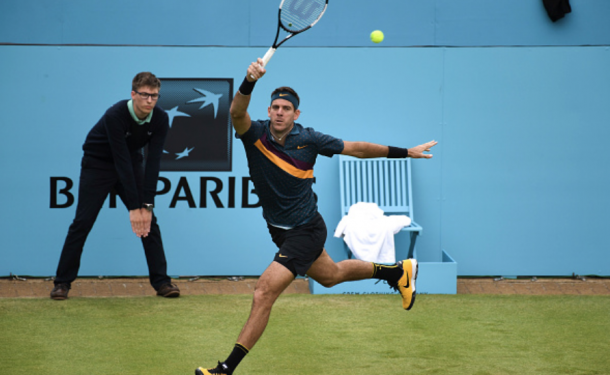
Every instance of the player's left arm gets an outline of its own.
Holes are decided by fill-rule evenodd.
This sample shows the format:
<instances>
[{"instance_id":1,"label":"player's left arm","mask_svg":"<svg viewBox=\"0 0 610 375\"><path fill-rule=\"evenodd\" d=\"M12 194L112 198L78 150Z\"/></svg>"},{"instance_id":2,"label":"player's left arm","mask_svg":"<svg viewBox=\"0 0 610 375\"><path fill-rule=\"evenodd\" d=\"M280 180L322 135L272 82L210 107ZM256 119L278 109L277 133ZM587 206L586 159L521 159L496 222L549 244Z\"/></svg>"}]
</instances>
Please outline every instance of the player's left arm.
<instances>
[{"instance_id":1,"label":"player's left arm","mask_svg":"<svg viewBox=\"0 0 610 375\"><path fill-rule=\"evenodd\" d=\"M378 158L376 157L404 158L408 157L415 158L432 158L434 155L424 153L430 151L431 147L435 146L438 142L434 140L408 149L381 145L368 142L358 142L344 141L344 149L340 154L352 156L359 158Z\"/></svg>"}]
</instances>

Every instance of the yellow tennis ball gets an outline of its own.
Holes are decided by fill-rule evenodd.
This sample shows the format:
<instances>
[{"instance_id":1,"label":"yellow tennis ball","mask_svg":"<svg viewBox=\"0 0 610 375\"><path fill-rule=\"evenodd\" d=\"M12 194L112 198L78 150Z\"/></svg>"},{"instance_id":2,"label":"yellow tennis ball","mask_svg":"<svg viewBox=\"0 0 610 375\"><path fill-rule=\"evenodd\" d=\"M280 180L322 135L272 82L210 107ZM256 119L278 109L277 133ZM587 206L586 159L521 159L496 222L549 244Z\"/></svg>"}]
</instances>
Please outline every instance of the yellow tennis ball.
<instances>
[{"instance_id":1,"label":"yellow tennis ball","mask_svg":"<svg viewBox=\"0 0 610 375\"><path fill-rule=\"evenodd\" d=\"M377 43L383 42L384 36L383 32L379 30L375 30L370 34L370 38L372 42Z\"/></svg>"}]
</instances>

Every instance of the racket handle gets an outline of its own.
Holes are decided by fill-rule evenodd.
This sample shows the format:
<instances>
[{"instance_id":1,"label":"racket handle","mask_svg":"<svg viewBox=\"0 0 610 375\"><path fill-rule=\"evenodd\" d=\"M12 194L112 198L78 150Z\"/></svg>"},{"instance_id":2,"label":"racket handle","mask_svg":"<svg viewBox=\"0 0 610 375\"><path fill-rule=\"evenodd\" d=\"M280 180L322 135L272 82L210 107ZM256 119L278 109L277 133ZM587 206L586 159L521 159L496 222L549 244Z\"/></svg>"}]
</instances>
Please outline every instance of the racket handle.
<instances>
[{"instance_id":1,"label":"racket handle","mask_svg":"<svg viewBox=\"0 0 610 375\"><path fill-rule=\"evenodd\" d=\"M276 50L276 48L271 47L264 56L263 59L263 63L262 67L265 67L275 52Z\"/></svg>"},{"instance_id":2,"label":"racket handle","mask_svg":"<svg viewBox=\"0 0 610 375\"><path fill-rule=\"evenodd\" d=\"M271 47L266 53L262 59L263 60L263 64L262 67L264 68L267 64L275 52L276 50L276 48ZM254 79L254 76L250 75L251 78Z\"/></svg>"}]
</instances>

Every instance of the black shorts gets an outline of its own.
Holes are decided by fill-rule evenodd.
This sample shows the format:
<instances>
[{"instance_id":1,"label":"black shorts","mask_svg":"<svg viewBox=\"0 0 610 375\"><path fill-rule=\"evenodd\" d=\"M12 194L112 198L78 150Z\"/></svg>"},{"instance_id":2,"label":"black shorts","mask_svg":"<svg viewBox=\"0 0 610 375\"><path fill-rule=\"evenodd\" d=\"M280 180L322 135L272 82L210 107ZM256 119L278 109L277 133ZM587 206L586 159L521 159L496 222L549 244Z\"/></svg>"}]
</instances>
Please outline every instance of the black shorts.
<instances>
[{"instance_id":1,"label":"black shorts","mask_svg":"<svg viewBox=\"0 0 610 375\"><path fill-rule=\"evenodd\" d=\"M277 245L279 249L275 256L274 260L284 266L296 276L299 275L304 276L311 266L318 258L321 254L323 250L327 235L327 229L322 216L318 213L310 222L294 228L287 230L275 227L271 225L267 225L273 241Z\"/></svg>"}]
</instances>

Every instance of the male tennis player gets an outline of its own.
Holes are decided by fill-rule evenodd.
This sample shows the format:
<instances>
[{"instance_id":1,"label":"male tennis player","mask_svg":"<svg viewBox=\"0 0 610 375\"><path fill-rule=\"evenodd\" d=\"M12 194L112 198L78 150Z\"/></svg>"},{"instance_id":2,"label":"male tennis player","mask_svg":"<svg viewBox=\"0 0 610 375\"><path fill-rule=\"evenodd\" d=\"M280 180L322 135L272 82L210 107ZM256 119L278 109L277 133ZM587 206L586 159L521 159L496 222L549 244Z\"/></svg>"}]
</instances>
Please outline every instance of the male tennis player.
<instances>
[{"instance_id":1,"label":"male tennis player","mask_svg":"<svg viewBox=\"0 0 610 375\"><path fill-rule=\"evenodd\" d=\"M280 87L272 92L268 112L269 120L252 121L247 111L254 85L266 72L262 65L262 58L248 66L246 77L233 100L230 111L233 125L245 148L250 174L263 208L263 213L272 239L279 249L273 261L261 276L256 285L250 316L245 324L229 357L215 368L207 369L200 367L195 371L196 375L221 374L232 374L240 362L260 338L267 325L273 304L284 289L299 275L307 275L327 288L346 281L374 278L385 280L402 294L403 309L409 310L413 305L416 294L417 262L412 258L390 266L352 259L335 263L323 248L328 233L324 221L317 209L316 198L312 189L314 164L318 155L330 157L336 153L363 158L387 157L392 158L431 158L432 154L423 154L438 143L433 141L409 149L385 146L364 142L350 142L341 140L295 123L300 114L300 99L296 92L288 87Z\"/></svg>"},{"instance_id":2,"label":"male tennis player","mask_svg":"<svg viewBox=\"0 0 610 375\"><path fill-rule=\"evenodd\" d=\"M167 266L159 228L153 210L162 152L169 126L168 116L164 110L156 105L161 84L160 80L150 72L143 72L136 75L132 82L131 100L122 100L110 107L89 133L83 145L84 155L82 159L77 208L75 218L69 229L61 255L54 282L55 286L50 295L52 299L63 300L67 298L72 282L76 279L84 244L88 235L107 196L114 188L129 211L129 218L133 231L142 240L148 265L150 282L160 297L178 297L180 292L177 286L171 283L171 279L167 274ZM148 155L145 161L143 149L148 144Z\"/></svg>"}]
</instances>

